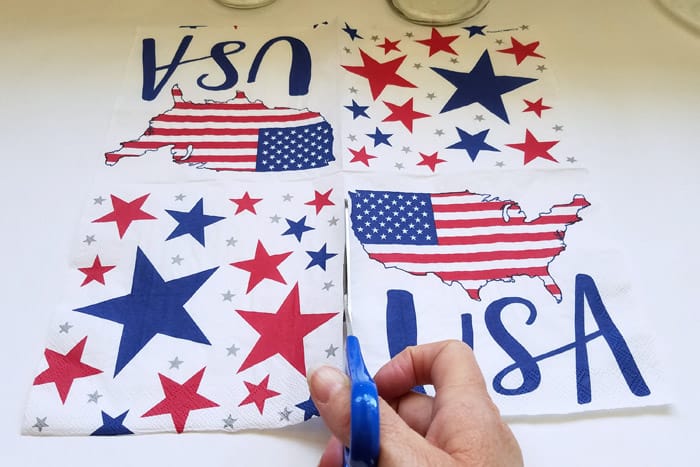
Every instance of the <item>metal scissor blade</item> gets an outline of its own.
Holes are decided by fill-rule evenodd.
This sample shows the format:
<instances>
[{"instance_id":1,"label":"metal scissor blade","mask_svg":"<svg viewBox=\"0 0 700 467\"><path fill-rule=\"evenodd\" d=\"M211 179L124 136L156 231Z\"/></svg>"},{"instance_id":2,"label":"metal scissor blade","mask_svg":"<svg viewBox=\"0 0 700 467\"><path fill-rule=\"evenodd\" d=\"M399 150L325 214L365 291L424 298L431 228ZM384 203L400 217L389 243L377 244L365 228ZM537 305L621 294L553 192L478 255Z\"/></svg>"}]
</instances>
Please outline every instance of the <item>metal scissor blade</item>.
<instances>
[{"instance_id":1,"label":"metal scissor blade","mask_svg":"<svg viewBox=\"0 0 700 467\"><path fill-rule=\"evenodd\" d=\"M349 206L347 198L344 201L344 231L345 237L344 254L343 277L344 316L345 330L346 335L353 335L352 329L350 299L350 270L349 266L350 252L350 231L351 227L350 223Z\"/></svg>"}]
</instances>

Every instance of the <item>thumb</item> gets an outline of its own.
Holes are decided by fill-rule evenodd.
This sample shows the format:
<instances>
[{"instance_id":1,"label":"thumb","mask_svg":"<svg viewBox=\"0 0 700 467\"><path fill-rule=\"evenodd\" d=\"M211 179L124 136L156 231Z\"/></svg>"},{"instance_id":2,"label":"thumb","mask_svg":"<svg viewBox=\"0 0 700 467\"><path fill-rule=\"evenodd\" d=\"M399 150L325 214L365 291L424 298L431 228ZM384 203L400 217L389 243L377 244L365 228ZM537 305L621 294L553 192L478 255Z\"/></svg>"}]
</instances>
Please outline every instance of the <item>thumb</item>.
<instances>
[{"instance_id":1,"label":"thumb","mask_svg":"<svg viewBox=\"0 0 700 467\"><path fill-rule=\"evenodd\" d=\"M350 427L350 382L348 376L336 368L329 366L321 366L309 375L308 381L311 397L326 425L333 435L345 445L349 445Z\"/></svg>"},{"instance_id":2,"label":"thumb","mask_svg":"<svg viewBox=\"0 0 700 467\"><path fill-rule=\"evenodd\" d=\"M386 467L414 465L443 465L450 461L447 455L430 444L421 436L409 427L387 402L380 398L380 454L379 465ZM350 401L351 393L349 377L334 367L322 366L310 374L308 379L311 396L321 416L332 434L346 446L350 444Z\"/></svg>"}]
</instances>

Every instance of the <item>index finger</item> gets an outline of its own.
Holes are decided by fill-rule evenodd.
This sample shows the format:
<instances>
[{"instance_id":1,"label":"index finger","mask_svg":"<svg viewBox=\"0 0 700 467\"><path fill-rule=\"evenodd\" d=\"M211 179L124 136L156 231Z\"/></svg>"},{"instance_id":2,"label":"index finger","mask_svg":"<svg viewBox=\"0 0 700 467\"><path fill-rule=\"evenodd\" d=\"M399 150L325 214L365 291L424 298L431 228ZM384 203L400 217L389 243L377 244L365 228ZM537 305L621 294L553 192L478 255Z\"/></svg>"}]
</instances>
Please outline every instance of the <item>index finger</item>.
<instances>
[{"instance_id":1,"label":"index finger","mask_svg":"<svg viewBox=\"0 0 700 467\"><path fill-rule=\"evenodd\" d=\"M470 347L457 339L444 341L408 347L379 369L374 378L379 392L382 397L389 399L400 396L408 392L417 385L430 384L434 385L437 393L454 390L469 394L487 394L484 379Z\"/></svg>"}]
</instances>

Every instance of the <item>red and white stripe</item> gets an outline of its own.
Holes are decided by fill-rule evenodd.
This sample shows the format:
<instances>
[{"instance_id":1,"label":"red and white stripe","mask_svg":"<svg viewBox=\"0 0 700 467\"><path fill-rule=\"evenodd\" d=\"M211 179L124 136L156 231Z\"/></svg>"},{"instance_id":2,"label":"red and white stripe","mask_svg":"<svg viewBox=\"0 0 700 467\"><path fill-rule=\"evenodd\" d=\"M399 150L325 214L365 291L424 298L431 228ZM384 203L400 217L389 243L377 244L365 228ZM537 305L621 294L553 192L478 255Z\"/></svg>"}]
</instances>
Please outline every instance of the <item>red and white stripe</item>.
<instances>
[{"instance_id":1,"label":"red and white stripe","mask_svg":"<svg viewBox=\"0 0 700 467\"><path fill-rule=\"evenodd\" d=\"M105 154L106 164L113 165L123 157L137 157L164 147L169 147L174 161L179 163L200 164L209 169L222 170L254 171L256 167L259 131L263 128L273 128L294 127L320 123L325 120L319 113L289 108L270 108L260 101L250 102L243 92L237 92L235 98L225 102L206 101L202 103L183 101L182 92L176 84L171 91L174 103L173 107L167 111L154 117L150 122L149 127L139 139L123 142L119 149Z\"/></svg>"},{"instance_id":2,"label":"red and white stripe","mask_svg":"<svg viewBox=\"0 0 700 467\"><path fill-rule=\"evenodd\" d=\"M581 196L576 196L571 203L553 206L551 210L530 221L525 221L525 215L515 203L508 201L484 201L483 195L466 193L431 194L438 245L372 244L363 245L371 257L390 267L395 267L417 275L433 273L446 282L459 282L473 299L479 300L479 291L488 281L507 280L520 275L540 278L547 289L557 300L561 300L561 291L550 275L548 268L550 262L565 249L564 237L567 226L579 221L578 212L590 204Z\"/></svg>"}]
</instances>

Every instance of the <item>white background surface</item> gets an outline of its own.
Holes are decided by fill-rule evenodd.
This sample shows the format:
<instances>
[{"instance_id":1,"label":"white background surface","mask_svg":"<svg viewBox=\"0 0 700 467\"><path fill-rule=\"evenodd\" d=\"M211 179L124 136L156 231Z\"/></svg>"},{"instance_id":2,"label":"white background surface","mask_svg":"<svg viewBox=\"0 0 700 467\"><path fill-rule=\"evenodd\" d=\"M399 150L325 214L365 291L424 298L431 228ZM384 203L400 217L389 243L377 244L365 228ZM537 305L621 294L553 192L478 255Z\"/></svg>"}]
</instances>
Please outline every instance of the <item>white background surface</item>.
<instances>
[{"instance_id":1,"label":"white background surface","mask_svg":"<svg viewBox=\"0 0 700 467\"><path fill-rule=\"evenodd\" d=\"M100 153L104 153L104 138L134 33L137 26L195 24L224 25L251 20L317 22L337 16L365 14L375 18L395 14L384 0L279 0L264 9L248 11L227 9L210 0L153 0L29 2L21 0L3 0L0 11L0 159L1 255L0 318L0 466L172 465L243 466L314 466L327 436L320 421L289 429L270 433L157 435L108 438L42 438L18 435L25 399L43 344L54 300L61 293L53 275L64 267L66 247ZM600 414L512 420L528 466L698 466L696 451L700 407L696 336L700 330L697 300L697 263L700 258L695 203L700 194L700 34L667 16L653 0L543 0L519 1L493 0L479 17L479 23L537 23L558 40L548 44L548 59L556 65L561 97L571 111L567 122L589 168L619 216L619 223L609 226L611 238L624 238L638 297L658 336L676 402L671 407Z\"/></svg>"}]
</instances>

